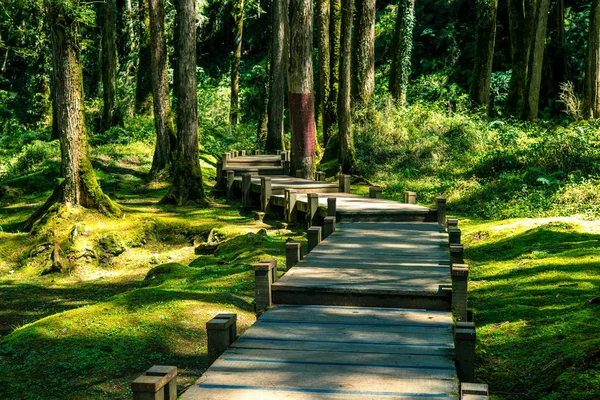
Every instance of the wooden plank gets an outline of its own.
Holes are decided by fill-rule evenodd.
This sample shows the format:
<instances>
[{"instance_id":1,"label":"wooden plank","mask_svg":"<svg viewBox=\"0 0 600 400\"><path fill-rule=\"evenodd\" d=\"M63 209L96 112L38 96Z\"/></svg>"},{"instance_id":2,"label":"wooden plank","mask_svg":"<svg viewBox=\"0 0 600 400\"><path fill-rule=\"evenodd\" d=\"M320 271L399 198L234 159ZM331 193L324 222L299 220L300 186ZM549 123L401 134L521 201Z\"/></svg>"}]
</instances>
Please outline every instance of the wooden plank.
<instances>
[{"instance_id":1,"label":"wooden plank","mask_svg":"<svg viewBox=\"0 0 600 400\"><path fill-rule=\"evenodd\" d=\"M450 263L446 264L432 263L399 263L376 261L371 262L365 261L358 262L355 260L340 261L337 259L329 259L325 260L318 257L306 258L298 263L295 267L302 268L327 268L331 269L340 268L371 269L376 268L380 270L390 269L393 270L403 270L427 275L431 271L436 271L440 273L450 273Z\"/></svg>"}]
</instances>

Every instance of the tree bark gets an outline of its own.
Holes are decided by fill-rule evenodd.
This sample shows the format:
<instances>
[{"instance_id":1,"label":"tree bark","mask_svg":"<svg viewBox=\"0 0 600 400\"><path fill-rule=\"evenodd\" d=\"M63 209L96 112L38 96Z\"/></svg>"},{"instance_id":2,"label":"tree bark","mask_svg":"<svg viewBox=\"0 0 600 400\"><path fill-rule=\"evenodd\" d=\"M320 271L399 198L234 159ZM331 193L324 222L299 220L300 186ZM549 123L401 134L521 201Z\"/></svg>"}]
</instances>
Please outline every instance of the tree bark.
<instances>
[{"instance_id":1,"label":"tree bark","mask_svg":"<svg viewBox=\"0 0 600 400\"><path fill-rule=\"evenodd\" d=\"M326 105L329 97L330 63L329 33L330 19L330 4L329 0L317 0L318 22L318 70L319 80L318 93L320 101L319 102L319 113L323 122L323 133L326 129L325 124Z\"/></svg>"},{"instance_id":2,"label":"tree bark","mask_svg":"<svg viewBox=\"0 0 600 400\"><path fill-rule=\"evenodd\" d=\"M508 0L509 21L512 62L513 66L507 106L508 113L522 119L537 119L538 115L539 99L548 14L550 0Z\"/></svg>"},{"instance_id":3,"label":"tree bark","mask_svg":"<svg viewBox=\"0 0 600 400\"><path fill-rule=\"evenodd\" d=\"M152 165L150 172L150 177L154 176L164 169L168 164L171 158L171 149L175 146L176 140L171 110L171 106L168 83L168 69L167 65L168 59L164 23L165 14L162 0L149 0L150 41L152 89L153 99L154 119L156 134L156 142Z\"/></svg>"},{"instance_id":4,"label":"tree bark","mask_svg":"<svg viewBox=\"0 0 600 400\"><path fill-rule=\"evenodd\" d=\"M287 38L289 37L288 22L288 0L274 0L273 4L271 48L269 90L268 111L268 128L265 149L268 152L273 152L284 149L283 138L283 124L284 108L285 86L285 70L288 60L288 53Z\"/></svg>"},{"instance_id":5,"label":"tree bark","mask_svg":"<svg viewBox=\"0 0 600 400\"><path fill-rule=\"evenodd\" d=\"M104 103L102 123L102 130L106 130L121 123L121 117L117 107L116 87L117 65L116 42L116 9L115 0L105 0L103 9L102 50L102 69L103 95Z\"/></svg>"},{"instance_id":6,"label":"tree bark","mask_svg":"<svg viewBox=\"0 0 600 400\"><path fill-rule=\"evenodd\" d=\"M231 94L230 117L230 123L232 126L237 125L239 116L239 73L242 51L242 41L244 14L244 0L237 0L234 6L234 14L235 31L233 58L231 70Z\"/></svg>"},{"instance_id":7,"label":"tree bark","mask_svg":"<svg viewBox=\"0 0 600 400\"><path fill-rule=\"evenodd\" d=\"M313 44L313 5L312 0L291 0L289 9L290 21L290 55L288 71L288 99L291 124L291 171L303 170L303 178L313 179L315 170L315 131L313 85L313 67L312 62Z\"/></svg>"},{"instance_id":8,"label":"tree bark","mask_svg":"<svg viewBox=\"0 0 600 400\"><path fill-rule=\"evenodd\" d=\"M406 105L406 100L408 84L408 79L411 72L411 60L412 54L413 32L415 23L414 12L414 0L400 0L397 12L397 17L393 42L393 51L389 85L390 91L396 102L397 106L402 107Z\"/></svg>"},{"instance_id":9,"label":"tree bark","mask_svg":"<svg viewBox=\"0 0 600 400\"><path fill-rule=\"evenodd\" d=\"M30 229L36 221L44 215L53 204L58 203L68 206L80 206L97 209L107 214L117 215L121 213L120 208L104 194L99 186L89 157L87 136L83 111L83 81L77 33L79 28L71 9L74 5L59 1L46 0L48 24L52 49L52 59L54 78L54 102L57 127L61 151L61 181L45 204L30 217L26 225Z\"/></svg>"},{"instance_id":10,"label":"tree bark","mask_svg":"<svg viewBox=\"0 0 600 400\"><path fill-rule=\"evenodd\" d=\"M139 51L137 71L136 93L135 100L135 113L144 115L149 113L152 108L152 83L151 68L147 68L151 63L151 56L149 8L148 4L150 0L139 0L138 16L139 16L138 32L139 42Z\"/></svg>"},{"instance_id":11,"label":"tree bark","mask_svg":"<svg viewBox=\"0 0 600 400\"><path fill-rule=\"evenodd\" d=\"M174 93L177 100L177 137L172 166L172 174L173 182L162 202L173 204L188 204L207 205L202 182L202 173L199 162L197 104L196 57L196 30L195 21L196 15L195 0L176 0L175 39L176 59L174 81Z\"/></svg>"},{"instance_id":12,"label":"tree bark","mask_svg":"<svg viewBox=\"0 0 600 400\"><path fill-rule=\"evenodd\" d=\"M470 99L475 105L484 106L489 113L490 97L490 86L493 63L495 43L498 0L478 0L476 12L478 26L474 65L470 90Z\"/></svg>"},{"instance_id":13,"label":"tree bark","mask_svg":"<svg viewBox=\"0 0 600 400\"><path fill-rule=\"evenodd\" d=\"M600 117L600 0L592 0L592 4L590 10L588 38L588 44L585 62L584 97L583 102L584 111L583 114L584 118L595 119Z\"/></svg>"},{"instance_id":14,"label":"tree bark","mask_svg":"<svg viewBox=\"0 0 600 400\"><path fill-rule=\"evenodd\" d=\"M374 93L374 56L375 28L376 0L357 0L356 7L356 16L354 34L354 58L353 62L354 74L354 80L352 83L352 91L356 107L363 107L368 104Z\"/></svg>"},{"instance_id":15,"label":"tree bark","mask_svg":"<svg viewBox=\"0 0 600 400\"><path fill-rule=\"evenodd\" d=\"M329 31L330 63L329 92L325 107L325 111L323 117L323 138L325 146L329 142L329 138L334 134L334 126L337 122L337 101L339 89L339 76L340 54L341 22L341 0L330 0L330 18Z\"/></svg>"},{"instance_id":16,"label":"tree bark","mask_svg":"<svg viewBox=\"0 0 600 400\"><path fill-rule=\"evenodd\" d=\"M560 90L560 84L568 81L567 74L568 67L565 22L565 0L557 0L549 15L548 28L549 40L546 52L544 71L546 73L542 80L543 86L542 91L548 98L556 98Z\"/></svg>"},{"instance_id":17,"label":"tree bark","mask_svg":"<svg viewBox=\"0 0 600 400\"><path fill-rule=\"evenodd\" d=\"M340 167L344 173L351 173L355 163L355 159L350 110L351 108L351 66L352 26L353 0L344 0L342 1L341 42L340 77L338 103L339 133L340 151L339 155Z\"/></svg>"}]
</instances>

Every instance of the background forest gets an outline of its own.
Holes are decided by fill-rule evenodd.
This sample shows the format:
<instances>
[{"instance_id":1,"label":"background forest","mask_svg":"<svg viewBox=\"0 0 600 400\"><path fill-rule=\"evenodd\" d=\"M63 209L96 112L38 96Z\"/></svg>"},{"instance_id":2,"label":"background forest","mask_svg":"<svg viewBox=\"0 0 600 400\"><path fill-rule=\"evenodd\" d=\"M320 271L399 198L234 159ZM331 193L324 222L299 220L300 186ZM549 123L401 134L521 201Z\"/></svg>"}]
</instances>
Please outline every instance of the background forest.
<instances>
[{"instance_id":1,"label":"background forest","mask_svg":"<svg viewBox=\"0 0 600 400\"><path fill-rule=\"evenodd\" d=\"M238 213L237 205L207 196L214 183L216 163L223 152L236 149L290 149L293 138L288 94L310 86L314 102L316 161L298 161L307 174L316 166L331 178L340 171L352 173L355 193L364 193L368 184L382 185L385 197L399 200L406 189L418 192L418 203L432 206L435 196L446 195L449 213L461 217L467 256L472 266L471 302L478 319L478 379L488 383L496 399L597 399L600 395L599 240L600 192L600 2L596 0L398 0L302 0L282 1L248 0L169 1L151 0L2 0L0 10L0 375L8 377L0 392L14 398L130 398L129 381L152 364L178 365L181 391L207 367L205 321L219 310L237 312L241 329L251 325L253 282L249 265L265 257L282 259L283 244L289 237L303 241L302 230ZM56 218L41 218L39 211L64 183L56 101L56 69L51 38L58 26L68 32L82 74L84 135L89 143L91 173L101 190L92 210L57 211ZM177 147L173 137L180 128L185 88L187 99L197 95L198 171L184 165L166 151ZM182 65L180 5L193 5L190 19L196 39L188 44L195 63L195 84L179 85L177 66ZM312 54L311 80L285 65L287 52ZM215 254L198 256L194 247L213 240L225 242ZM180 182L194 182L198 198L187 202ZM311 26L295 17L294 10L312 8ZM164 56L153 59L160 51L164 34ZM164 74L153 74L161 64Z\"/></svg>"}]
</instances>

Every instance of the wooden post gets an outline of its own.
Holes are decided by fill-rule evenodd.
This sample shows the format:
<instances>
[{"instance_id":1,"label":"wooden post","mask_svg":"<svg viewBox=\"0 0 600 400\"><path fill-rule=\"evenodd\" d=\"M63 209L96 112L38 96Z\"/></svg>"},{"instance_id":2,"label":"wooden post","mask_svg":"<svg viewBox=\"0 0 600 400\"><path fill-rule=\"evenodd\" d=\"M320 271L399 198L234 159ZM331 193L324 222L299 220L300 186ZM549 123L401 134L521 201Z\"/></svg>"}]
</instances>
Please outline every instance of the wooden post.
<instances>
[{"instance_id":1,"label":"wooden post","mask_svg":"<svg viewBox=\"0 0 600 400\"><path fill-rule=\"evenodd\" d=\"M255 277L255 294L256 298L255 303L255 311L257 315L259 315L266 311L272 304L272 299L271 286L273 282L272 277L272 270L274 267L275 263L261 263L254 265Z\"/></svg>"},{"instance_id":2,"label":"wooden post","mask_svg":"<svg viewBox=\"0 0 600 400\"><path fill-rule=\"evenodd\" d=\"M464 263L464 246L461 244L452 244L448 247L450 247L450 255L451 263L454 264L460 264Z\"/></svg>"},{"instance_id":3,"label":"wooden post","mask_svg":"<svg viewBox=\"0 0 600 400\"><path fill-rule=\"evenodd\" d=\"M461 393L460 400L489 400L489 390L487 384L477 383L472 383L463 382L461 385Z\"/></svg>"},{"instance_id":4,"label":"wooden post","mask_svg":"<svg viewBox=\"0 0 600 400\"><path fill-rule=\"evenodd\" d=\"M319 204L319 200L318 193L307 193L308 212L307 219L309 227L314 225L317 221L316 220L318 216L317 213Z\"/></svg>"},{"instance_id":5,"label":"wooden post","mask_svg":"<svg viewBox=\"0 0 600 400\"><path fill-rule=\"evenodd\" d=\"M350 185L351 175L346 175L340 174L338 178L339 182L339 192L342 193L350 193Z\"/></svg>"},{"instance_id":6,"label":"wooden post","mask_svg":"<svg viewBox=\"0 0 600 400\"><path fill-rule=\"evenodd\" d=\"M212 364L231 344L231 338L230 327L234 322L230 319L219 318L215 317L206 323L208 355L209 364Z\"/></svg>"},{"instance_id":7,"label":"wooden post","mask_svg":"<svg viewBox=\"0 0 600 400\"><path fill-rule=\"evenodd\" d=\"M230 157L229 153L223 153L222 158L223 167L227 167L228 162Z\"/></svg>"},{"instance_id":8,"label":"wooden post","mask_svg":"<svg viewBox=\"0 0 600 400\"><path fill-rule=\"evenodd\" d=\"M233 199L234 189L235 172L233 171L227 171L227 196L226 194L227 199Z\"/></svg>"},{"instance_id":9,"label":"wooden post","mask_svg":"<svg viewBox=\"0 0 600 400\"><path fill-rule=\"evenodd\" d=\"M238 153L239 154L237 150L235 150L232 152L233 154L234 159L236 157L238 157Z\"/></svg>"},{"instance_id":10,"label":"wooden post","mask_svg":"<svg viewBox=\"0 0 600 400\"><path fill-rule=\"evenodd\" d=\"M334 197L330 197L328 198L327 199L327 215L335 217L336 215L336 198Z\"/></svg>"},{"instance_id":11,"label":"wooden post","mask_svg":"<svg viewBox=\"0 0 600 400\"><path fill-rule=\"evenodd\" d=\"M304 174L304 171L301 169L297 169L295 172L295 177L298 178L302 178Z\"/></svg>"},{"instance_id":12,"label":"wooden post","mask_svg":"<svg viewBox=\"0 0 600 400\"><path fill-rule=\"evenodd\" d=\"M464 264L452 264L451 268L452 282L452 308L455 318L459 321L467 321L467 298L468 282L469 266Z\"/></svg>"},{"instance_id":13,"label":"wooden post","mask_svg":"<svg viewBox=\"0 0 600 400\"><path fill-rule=\"evenodd\" d=\"M313 226L309 228L308 228L307 232L308 244L308 252L312 251L321 241L321 237L322 231L320 226Z\"/></svg>"},{"instance_id":14,"label":"wooden post","mask_svg":"<svg viewBox=\"0 0 600 400\"><path fill-rule=\"evenodd\" d=\"M457 228L458 226L458 219L454 218L448 218L446 224L447 222L447 228Z\"/></svg>"},{"instance_id":15,"label":"wooden post","mask_svg":"<svg viewBox=\"0 0 600 400\"><path fill-rule=\"evenodd\" d=\"M254 151L254 155L256 156L260 155L260 151L259 149L255 149Z\"/></svg>"},{"instance_id":16,"label":"wooden post","mask_svg":"<svg viewBox=\"0 0 600 400\"><path fill-rule=\"evenodd\" d=\"M281 155L281 150L276 150L276 155Z\"/></svg>"},{"instance_id":17,"label":"wooden post","mask_svg":"<svg viewBox=\"0 0 600 400\"><path fill-rule=\"evenodd\" d=\"M144 374L135 379L131 384L134 400L176 400L177 396L177 367L173 366L164 366L156 365L151 368Z\"/></svg>"},{"instance_id":18,"label":"wooden post","mask_svg":"<svg viewBox=\"0 0 600 400\"><path fill-rule=\"evenodd\" d=\"M330 216L324 218L323 231L323 239L324 239L331 235L336 229L336 217Z\"/></svg>"},{"instance_id":19,"label":"wooden post","mask_svg":"<svg viewBox=\"0 0 600 400\"><path fill-rule=\"evenodd\" d=\"M245 150L241 150L240 155L241 156L246 156L246 151Z\"/></svg>"},{"instance_id":20,"label":"wooden post","mask_svg":"<svg viewBox=\"0 0 600 400\"><path fill-rule=\"evenodd\" d=\"M283 162L282 160L283 168L283 175L290 175L290 161L286 160L284 160Z\"/></svg>"},{"instance_id":21,"label":"wooden post","mask_svg":"<svg viewBox=\"0 0 600 400\"><path fill-rule=\"evenodd\" d=\"M221 189L223 186L224 181L223 170L223 161L218 159L216 167L216 180L215 189Z\"/></svg>"},{"instance_id":22,"label":"wooden post","mask_svg":"<svg viewBox=\"0 0 600 400\"><path fill-rule=\"evenodd\" d=\"M261 185L261 211L266 212L270 211L270 201L272 194L272 186L271 177L265 177L260 177Z\"/></svg>"},{"instance_id":23,"label":"wooden post","mask_svg":"<svg viewBox=\"0 0 600 400\"><path fill-rule=\"evenodd\" d=\"M237 314L233 313L220 313L214 318L221 319L230 320L231 323L229 327L229 339L230 344L231 344L237 340Z\"/></svg>"},{"instance_id":24,"label":"wooden post","mask_svg":"<svg viewBox=\"0 0 600 400\"><path fill-rule=\"evenodd\" d=\"M450 227L446 230L448 231L449 239L449 243L452 244L461 244L461 230L458 228L450 228Z\"/></svg>"},{"instance_id":25,"label":"wooden post","mask_svg":"<svg viewBox=\"0 0 600 400\"><path fill-rule=\"evenodd\" d=\"M446 198L444 197L438 197L436 198L437 208L437 221L440 225L444 226L446 221Z\"/></svg>"},{"instance_id":26,"label":"wooden post","mask_svg":"<svg viewBox=\"0 0 600 400\"><path fill-rule=\"evenodd\" d=\"M245 208L251 208L252 206L251 191L251 174L245 172L242 176L242 206Z\"/></svg>"},{"instance_id":27,"label":"wooden post","mask_svg":"<svg viewBox=\"0 0 600 400\"><path fill-rule=\"evenodd\" d=\"M301 242L291 241L285 244L286 264L286 271L290 269L294 266L300 261L301 257Z\"/></svg>"},{"instance_id":28,"label":"wooden post","mask_svg":"<svg viewBox=\"0 0 600 400\"><path fill-rule=\"evenodd\" d=\"M325 182L326 180L326 176L325 172L317 171L316 174L317 181L321 182Z\"/></svg>"},{"instance_id":29,"label":"wooden post","mask_svg":"<svg viewBox=\"0 0 600 400\"><path fill-rule=\"evenodd\" d=\"M416 204L416 199L417 193L415 192L409 191L405 191L404 193L405 199L405 203L410 204Z\"/></svg>"},{"instance_id":30,"label":"wooden post","mask_svg":"<svg viewBox=\"0 0 600 400\"><path fill-rule=\"evenodd\" d=\"M257 264L255 265L264 264L274 264L270 267L271 275L272 273L271 279L272 283L276 282L278 280L277 271L277 260L273 259L271 260L262 260Z\"/></svg>"},{"instance_id":31,"label":"wooden post","mask_svg":"<svg viewBox=\"0 0 600 400\"><path fill-rule=\"evenodd\" d=\"M377 186L373 186L369 187L369 198L382 198L382 188Z\"/></svg>"},{"instance_id":32,"label":"wooden post","mask_svg":"<svg viewBox=\"0 0 600 400\"><path fill-rule=\"evenodd\" d=\"M476 332L474 323L470 322L461 322L456 324L455 335L455 360L458 378L462 382L473 382L475 375L475 348Z\"/></svg>"},{"instance_id":33,"label":"wooden post","mask_svg":"<svg viewBox=\"0 0 600 400\"><path fill-rule=\"evenodd\" d=\"M297 212L296 203L297 195L296 190L290 189L284 189L285 205L286 209L285 210L285 221L288 223L295 223L297 220Z\"/></svg>"}]
</instances>

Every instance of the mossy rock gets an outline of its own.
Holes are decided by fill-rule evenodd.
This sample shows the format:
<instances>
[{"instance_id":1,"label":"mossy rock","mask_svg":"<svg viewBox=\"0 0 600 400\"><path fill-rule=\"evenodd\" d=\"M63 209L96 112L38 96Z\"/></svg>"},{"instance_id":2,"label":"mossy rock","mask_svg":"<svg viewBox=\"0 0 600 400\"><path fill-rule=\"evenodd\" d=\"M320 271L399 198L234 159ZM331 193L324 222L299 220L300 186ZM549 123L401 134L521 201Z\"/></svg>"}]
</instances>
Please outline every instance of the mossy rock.
<instances>
[{"instance_id":1,"label":"mossy rock","mask_svg":"<svg viewBox=\"0 0 600 400\"><path fill-rule=\"evenodd\" d=\"M127 249L120 237L115 233L111 233L107 235L100 238L99 243L100 248L106 253L115 256L122 254Z\"/></svg>"},{"instance_id":2,"label":"mossy rock","mask_svg":"<svg viewBox=\"0 0 600 400\"><path fill-rule=\"evenodd\" d=\"M148 272L142 283L142 287L159 285L169 280L174 279L180 279L188 277L190 274L191 269L188 267L178 263L166 263L153 268Z\"/></svg>"}]
</instances>

